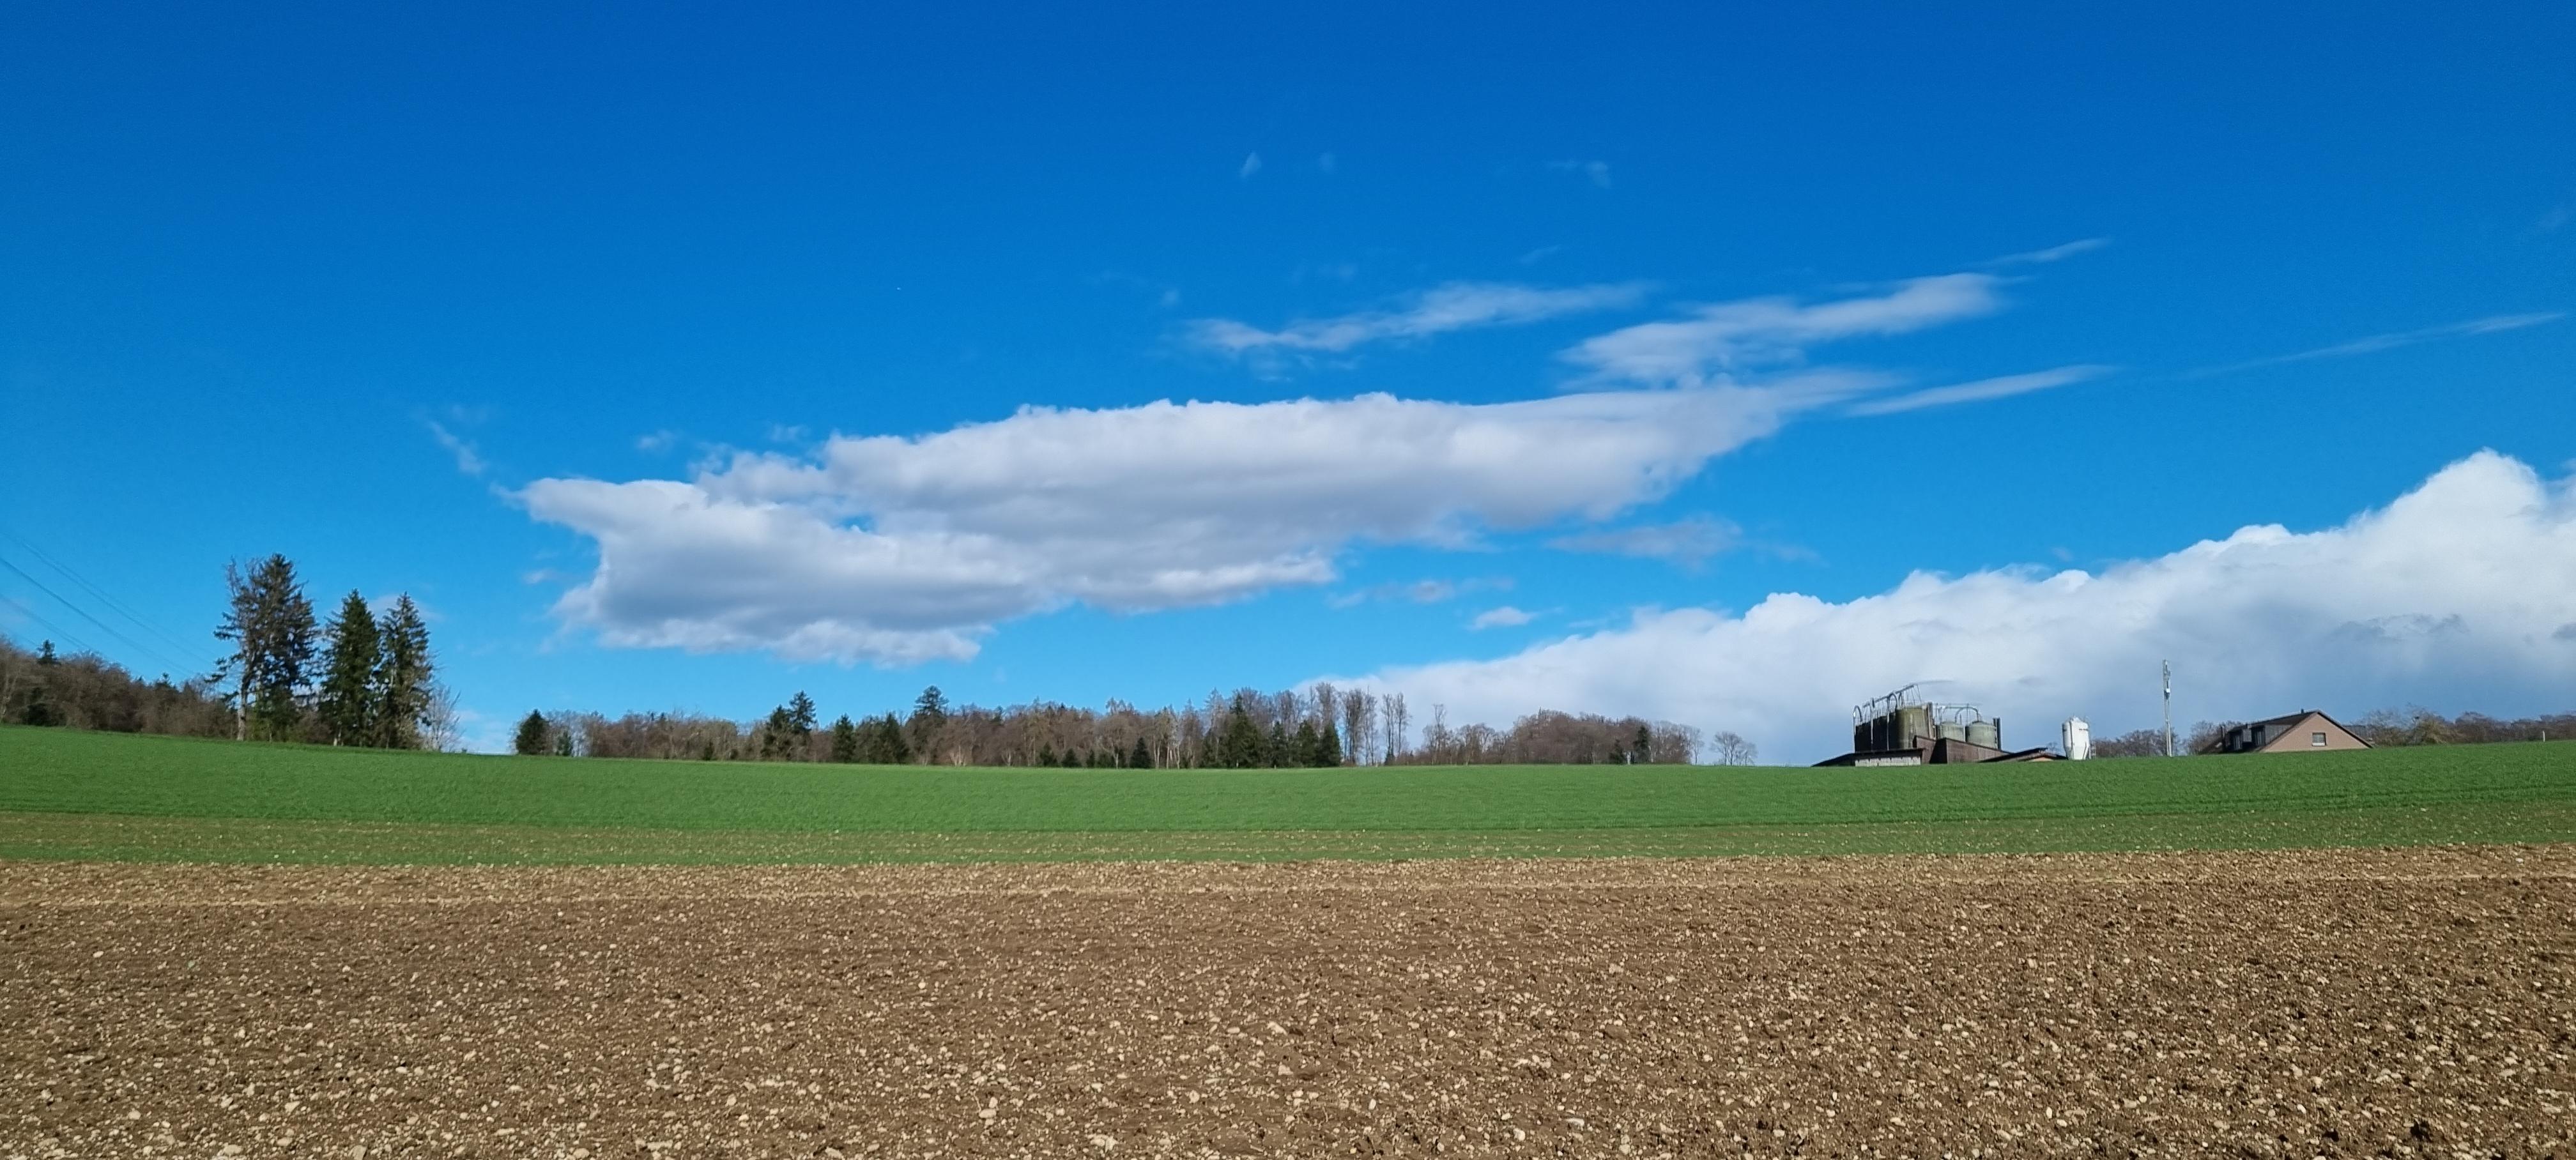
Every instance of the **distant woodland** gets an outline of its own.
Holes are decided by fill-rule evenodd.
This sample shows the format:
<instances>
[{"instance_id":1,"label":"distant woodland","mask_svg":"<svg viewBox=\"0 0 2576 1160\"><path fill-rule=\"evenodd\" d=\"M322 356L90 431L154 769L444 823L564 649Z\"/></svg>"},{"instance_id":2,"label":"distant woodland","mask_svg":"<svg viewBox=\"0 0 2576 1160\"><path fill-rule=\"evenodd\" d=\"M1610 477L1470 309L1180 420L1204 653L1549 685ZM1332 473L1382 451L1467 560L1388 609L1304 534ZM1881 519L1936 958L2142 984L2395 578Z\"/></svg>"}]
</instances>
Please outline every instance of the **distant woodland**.
<instances>
[{"instance_id":1,"label":"distant woodland","mask_svg":"<svg viewBox=\"0 0 2576 1160\"><path fill-rule=\"evenodd\" d=\"M1211 692L1198 702L1146 709L1118 700L1096 710L1041 701L999 708L953 703L935 686L924 690L906 710L822 720L823 710L801 690L760 719L747 722L689 712L531 712L517 722L512 747L519 754L710 761L769 761L1092 768L1263 768L1385 765L1757 763L1758 749L1742 736L1647 719L1541 710L1499 728L1481 723L1453 724L1440 704L1418 712L1401 692L1318 684L1303 690ZM213 631L227 649L215 672L143 679L89 652L62 654L49 639L32 649L0 636L0 723L383 748L456 749L463 743L452 696L439 681L425 617L407 595L376 609L354 591L320 620L289 560L275 556L226 570L226 610ZM2506 720L2471 711L2453 718L2413 707L2381 710L2343 722L2375 746L2576 739L2576 713ZM2161 731L2149 729L2095 740L2097 756L2152 756L2164 751ZM2202 721L2174 741L2187 754L2235 723Z\"/></svg>"}]
</instances>

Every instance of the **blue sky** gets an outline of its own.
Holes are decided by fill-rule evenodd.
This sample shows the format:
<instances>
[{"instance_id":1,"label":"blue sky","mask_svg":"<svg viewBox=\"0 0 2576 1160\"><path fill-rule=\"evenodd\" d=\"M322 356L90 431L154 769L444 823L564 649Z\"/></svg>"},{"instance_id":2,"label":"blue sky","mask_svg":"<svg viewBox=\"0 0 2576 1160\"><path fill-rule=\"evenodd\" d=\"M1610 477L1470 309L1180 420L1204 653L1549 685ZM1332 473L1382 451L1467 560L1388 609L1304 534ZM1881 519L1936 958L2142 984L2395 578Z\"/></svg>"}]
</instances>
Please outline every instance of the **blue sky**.
<instances>
[{"instance_id":1,"label":"blue sky","mask_svg":"<svg viewBox=\"0 0 2576 1160\"><path fill-rule=\"evenodd\" d=\"M284 551L320 598L410 591L431 610L445 674L489 740L527 707L688 708L751 717L804 687L831 713L891 709L933 681L965 701L1163 702L1225 687L1361 677L1496 723L1543 704L1739 728L1779 760L1815 760L1850 702L1918 678L2031 724L2080 711L2108 730L2153 722L2153 659L2177 652L2185 719L2414 701L2446 709L2561 710L2576 667L2568 471L2576 440L2576 93L2566 6L1892 10L1222 8L1132 10L661 8L579 13L462 5L227 11L32 3L1 14L0 406L0 555L151 648L116 639L18 574L0 569L0 627L17 637L74 636L145 672L211 660L224 559ZM2424 520L2492 535L2437 558L2383 544L2419 496ZM2049 575L2093 576L2099 605L2052 603ZM176 644L102 606L44 561L60 561ZM2200 541L2238 543L2236 564L2190 573Z\"/></svg>"}]
</instances>

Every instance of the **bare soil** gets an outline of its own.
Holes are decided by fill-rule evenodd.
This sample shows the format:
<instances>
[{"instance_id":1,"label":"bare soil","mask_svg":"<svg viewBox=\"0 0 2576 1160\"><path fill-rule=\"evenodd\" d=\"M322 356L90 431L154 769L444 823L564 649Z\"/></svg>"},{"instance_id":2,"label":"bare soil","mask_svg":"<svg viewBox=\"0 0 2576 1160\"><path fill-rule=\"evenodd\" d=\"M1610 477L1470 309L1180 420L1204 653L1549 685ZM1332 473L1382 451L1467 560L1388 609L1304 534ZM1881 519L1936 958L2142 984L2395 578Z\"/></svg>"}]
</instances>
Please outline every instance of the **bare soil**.
<instances>
[{"instance_id":1,"label":"bare soil","mask_svg":"<svg viewBox=\"0 0 2576 1160\"><path fill-rule=\"evenodd\" d=\"M1286 864L1112 864L850 868L347 869L0 863L0 1156L770 1156L1915 1155L2576 1156L2576 845L2281 853Z\"/></svg>"}]
</instances>

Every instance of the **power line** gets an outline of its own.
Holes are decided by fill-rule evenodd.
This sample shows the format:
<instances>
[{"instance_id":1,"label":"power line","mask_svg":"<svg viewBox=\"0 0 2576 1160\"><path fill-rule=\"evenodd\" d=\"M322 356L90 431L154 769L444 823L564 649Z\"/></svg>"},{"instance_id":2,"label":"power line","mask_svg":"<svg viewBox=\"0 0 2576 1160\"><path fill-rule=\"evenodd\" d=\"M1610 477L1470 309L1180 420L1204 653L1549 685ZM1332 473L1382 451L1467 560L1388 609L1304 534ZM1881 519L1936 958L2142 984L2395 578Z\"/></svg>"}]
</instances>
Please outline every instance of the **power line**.
<instances>
[{"instance_id":1,"label":"power line","mask_svg":"<svg viewBox=\"0 0 2576 1160\"><path fill-rule=\"evenodd\" d=\"M0 565L15 573L37 589L123 643L161 662L171 671L195 675L188 665L172 662L170 658L157 649L141 644L56 592L26 571L5 558L0 558Z\"/></svg>"},{"instance_id":2,"label":"power line","mask_svg":"<svg viewBox=\"0 0 2576 1160\"><path fill-rule=\"evenodd\" d=\"M0 601L4 601L37 624L49 630L53 635L65 641L81 651L96 654L97 650L79 638L53 624L22 602L0 593Z\"/></svg>"},{"instance_id":3,"label":"power line","mask_svg":"<svg viewBox=\"0 0 2576 1160\"><path fill-rule=\"evenodd\" d=\"M50 555L21 535L6 528L0 528L0 533L92 595L129 621L176 649L183 656L196 656L199 646L190 646L140 616L120 601L90 582L78 572Z\"/></svg>"}]
</instances>

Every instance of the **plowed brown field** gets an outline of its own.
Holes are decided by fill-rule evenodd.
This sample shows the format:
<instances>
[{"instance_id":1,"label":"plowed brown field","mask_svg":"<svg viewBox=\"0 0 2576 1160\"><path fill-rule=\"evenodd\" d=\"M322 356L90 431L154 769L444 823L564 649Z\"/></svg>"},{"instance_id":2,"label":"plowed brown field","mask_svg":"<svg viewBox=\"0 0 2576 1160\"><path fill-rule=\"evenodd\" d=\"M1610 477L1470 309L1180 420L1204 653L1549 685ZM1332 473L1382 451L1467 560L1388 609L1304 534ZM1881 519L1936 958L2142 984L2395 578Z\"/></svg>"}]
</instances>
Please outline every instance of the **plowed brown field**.
<instances>
[{"instance_id":1,"label":"plowed brown field","mask_svg":"<svg viewBox=\"0 0 2576 1160\"><path fill-rule=\"evenodd\" d=\"M0 863L0 1156L418 1156L1853 1155L2576 1155L2576 846L2243 854L1269 865L1195 864L793 869L322 869Z\"/></svg>"}]
</instances>

